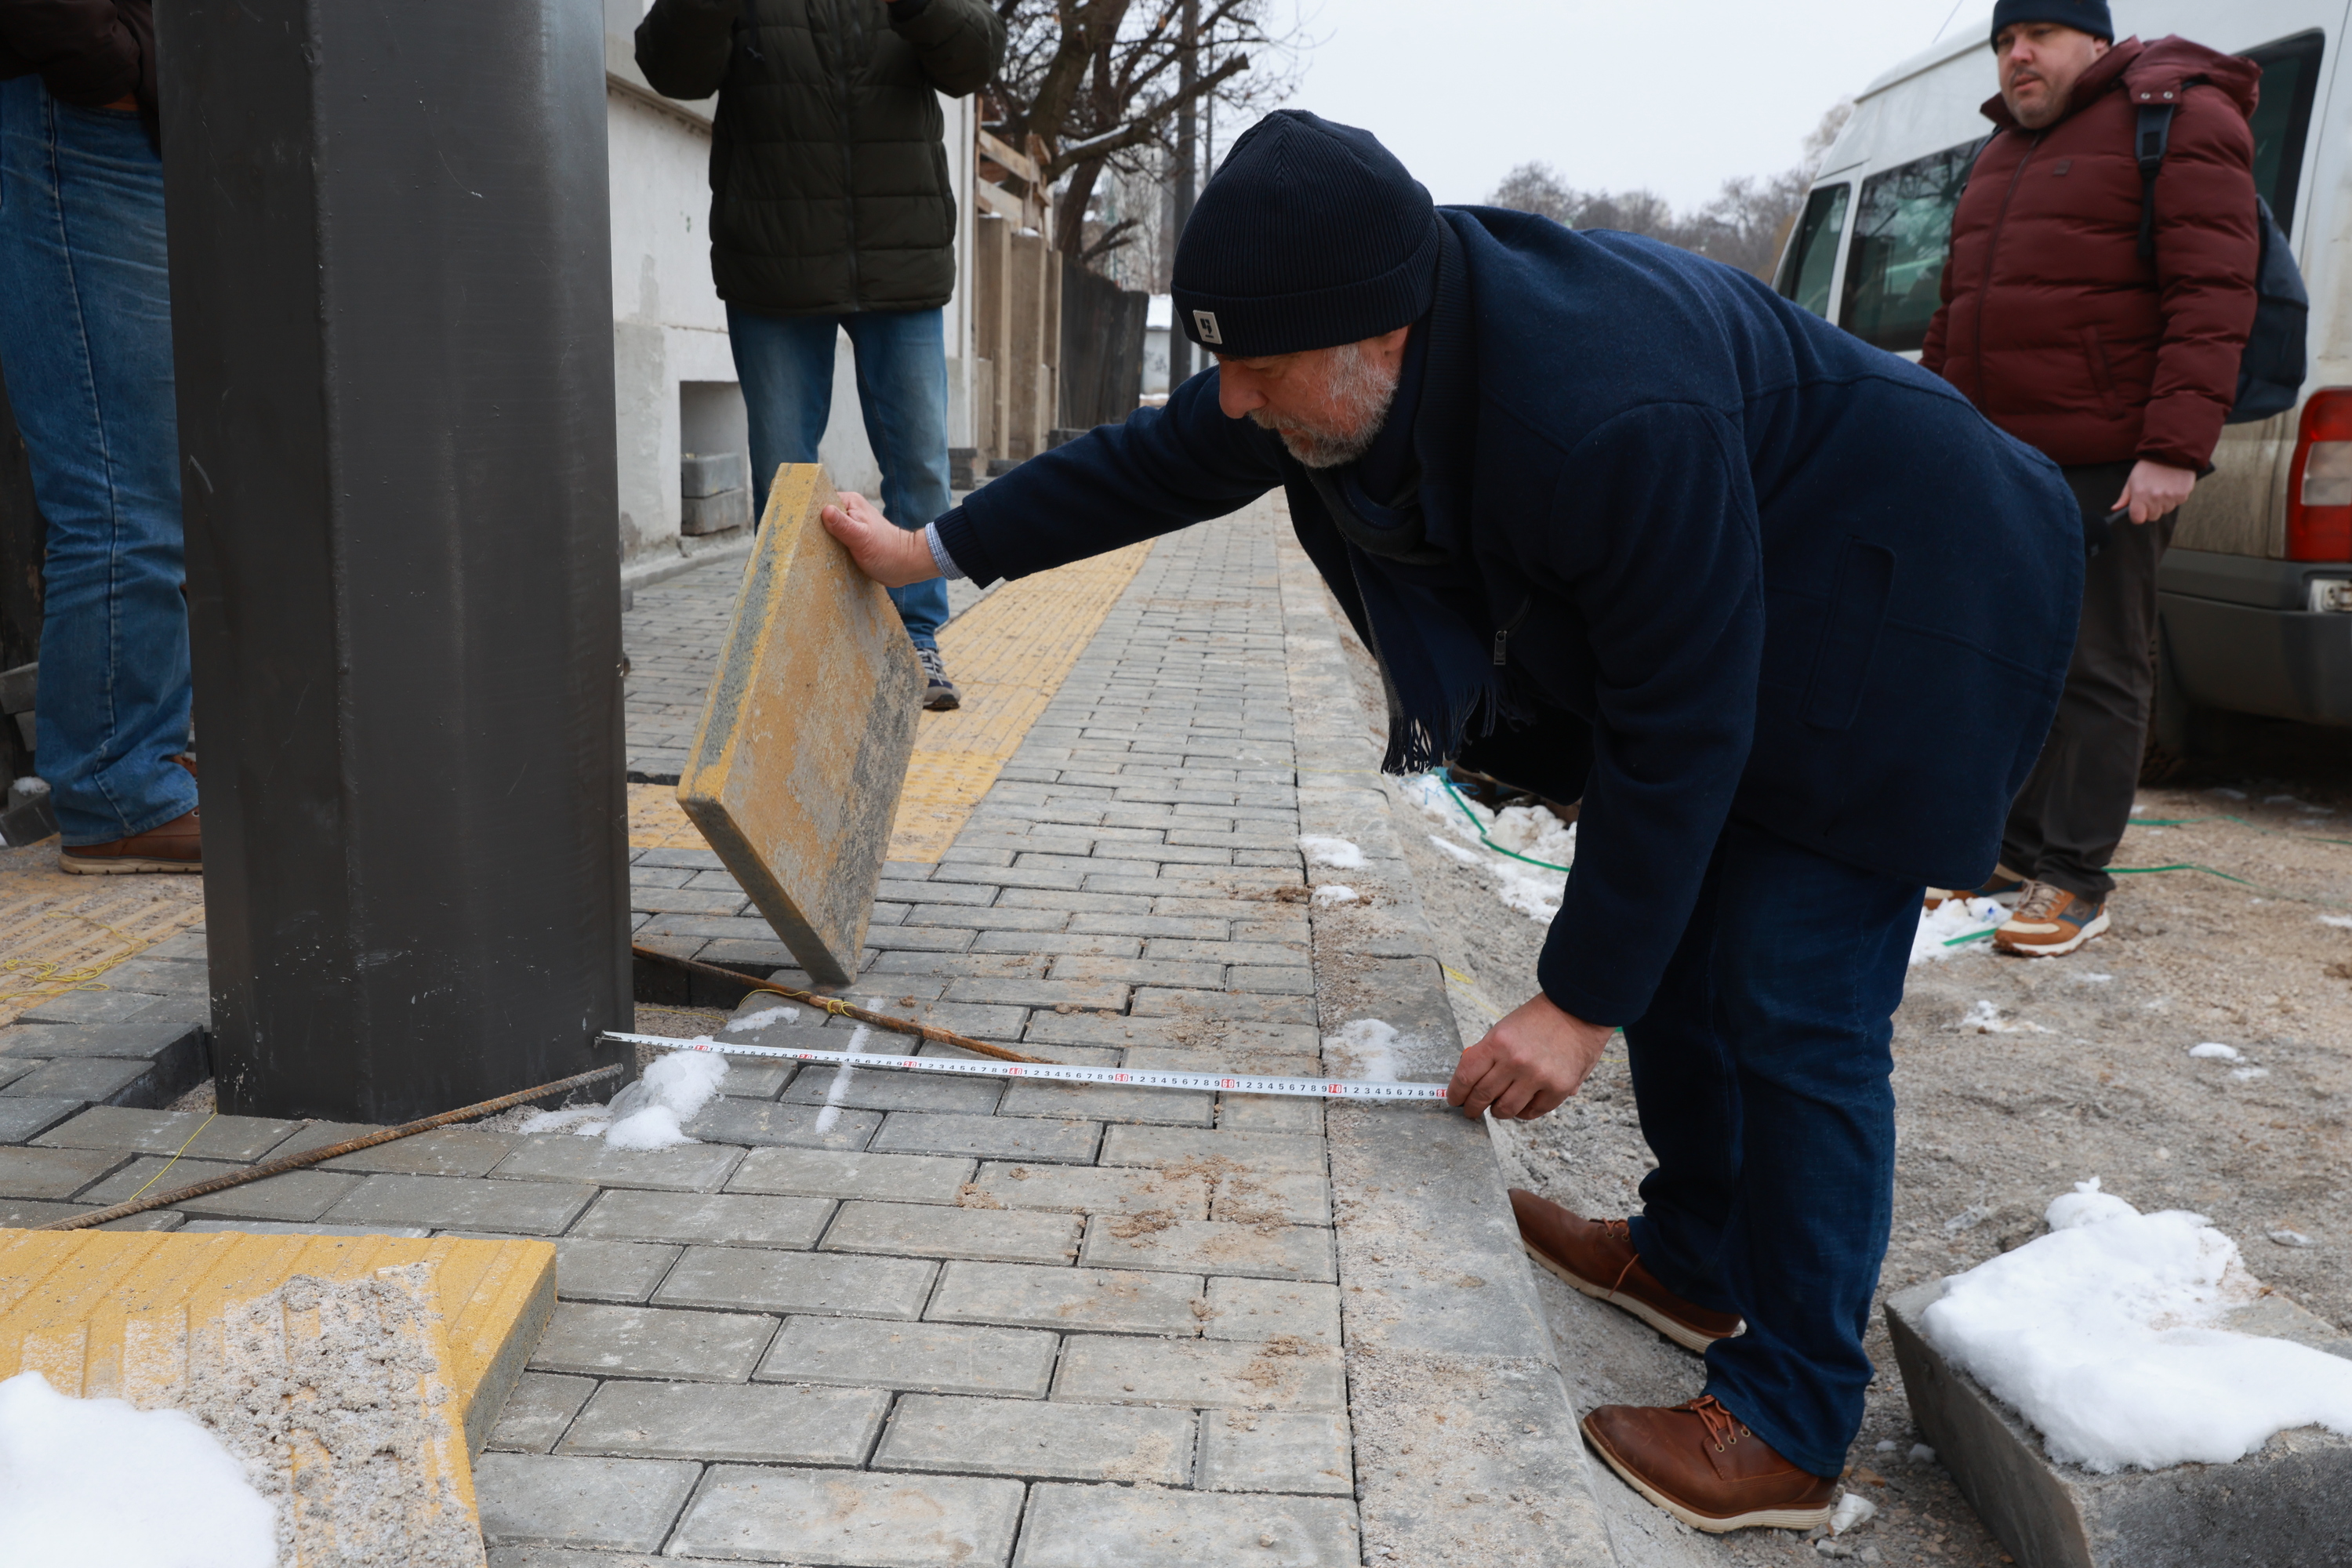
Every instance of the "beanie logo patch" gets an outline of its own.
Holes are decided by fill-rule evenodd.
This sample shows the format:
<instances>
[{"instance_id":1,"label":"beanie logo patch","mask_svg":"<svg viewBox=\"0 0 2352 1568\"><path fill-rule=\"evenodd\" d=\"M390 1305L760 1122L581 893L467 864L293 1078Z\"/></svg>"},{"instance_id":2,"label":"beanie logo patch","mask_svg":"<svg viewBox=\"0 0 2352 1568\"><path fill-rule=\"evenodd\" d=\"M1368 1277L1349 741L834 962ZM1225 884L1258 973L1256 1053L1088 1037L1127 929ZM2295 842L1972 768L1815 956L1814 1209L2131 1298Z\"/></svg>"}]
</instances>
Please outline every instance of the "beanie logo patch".
<instances>
[{"instance_id":1,"label":"beanie logo patch","mask_svg":"<svg viewBox=\"0 0 2352 1568\"><path fill-rule=\"evenodd\" d=\"M1196 310L1193 313L1200 341L1205 345L1218 345L1222 343L1222 334L1215 314L1212 311Z\"/></svg>"}]
</instances>

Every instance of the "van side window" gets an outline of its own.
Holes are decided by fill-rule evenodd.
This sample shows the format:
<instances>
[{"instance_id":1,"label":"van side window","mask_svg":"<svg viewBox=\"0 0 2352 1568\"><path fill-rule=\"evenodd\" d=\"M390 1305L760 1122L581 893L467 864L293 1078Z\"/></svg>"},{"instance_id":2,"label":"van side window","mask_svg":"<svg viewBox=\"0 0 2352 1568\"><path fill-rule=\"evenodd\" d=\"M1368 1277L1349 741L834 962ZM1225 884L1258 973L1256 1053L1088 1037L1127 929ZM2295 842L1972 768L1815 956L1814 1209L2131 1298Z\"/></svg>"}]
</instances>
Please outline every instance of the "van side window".
<instances>
[{"instance_id":1,"label":"van side window","mask_svg":"<svg viewBox=\"0 0 2352 1568\"><path fill-rule=\"evenodd\" d=\"M1839 239L1844 226L1851 187L1843 183L1811 190L1774 285L1780 294L1816 315L1827 317L1830 302L1830 290Z\"/></svg>"},{"instance_id":2,"label":"van side window","mask_svg":"<svg viewBox=\"0 0 2352 1568\"><path fill-rule=\"evenodd\" d=\"M2324 44L2323 33L2314 30L2242 52L2244 57L2263 68L2258 106L2251 121L2255 141L2254 174L2257 191L2265 198L2283 231L2292 233L2299 182L2318 84Z\"/></svg>"},{"instance_id":3,"label":"van side window","mask_svg":"<svg viewBox=\"0 0 2352 1568\"><path fill-rule=\"evenodd\" d=\"M1877 347L1897 353L1918 350L1940 302L1940 282L1949 245L1953 212L1980 143L1971 141L1877 174L1863 183L1845 273L1840 324Z\"/></svg>"}]
</instances>

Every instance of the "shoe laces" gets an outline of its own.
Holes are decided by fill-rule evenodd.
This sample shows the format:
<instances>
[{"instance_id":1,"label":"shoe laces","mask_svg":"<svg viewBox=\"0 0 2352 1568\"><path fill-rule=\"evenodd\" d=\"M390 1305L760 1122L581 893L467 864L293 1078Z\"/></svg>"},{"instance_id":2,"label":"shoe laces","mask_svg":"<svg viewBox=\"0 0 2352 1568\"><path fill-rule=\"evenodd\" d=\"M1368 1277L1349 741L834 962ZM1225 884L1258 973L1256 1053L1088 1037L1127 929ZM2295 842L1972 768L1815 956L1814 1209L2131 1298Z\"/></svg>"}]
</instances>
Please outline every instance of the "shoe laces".
<instances>
[{"instance_id":1,"label":"shoe laces","mask_svg":"<svg viewBox=\"0 0 2352 1568\"><path fill-rule=\"evenodd\" d=\"M2013 914L2012 919L2031 921L2045 921L2069 896L2066 891L2053 885L2037 881L2029 881Z\"/></svg>"},{"instance_id":2,"label":"shoe laces","mask_svg":"<svg viewBox=\"0 0 2352 1568\"><path fill-rule=\"evenodd\" d=\"M1627 1277L1639 1261L1638 1253L1631 1253L1630 1222L1622 1218L1601 1221L1605 1234L1612 1239L1626 1244L1629 1249L1629 1258L1611 1285L1608 1300L1613 1300Z\"/></svg>"},{"instance_id":3,"label":"shoe laces","mask_svg":"<svg viewBox=\"0 0 2352 1568\"><path fill-rule=\"evenodd\" d=\"M1697 1415L1702 1421L1706 1438L1717 1451L1722 1452L1749 1430L1712 1395L1704 1395L1679 1407Z\"/></svg>"},{"instance_id":4,"label":"shoe laces","mask_svg":"<svg viewBox=\"0 0 2352 1568\"><path fill-rule=\"evenodd\" d=\"M921 666L928 677L941 681L946 679L943 659L936 648L918 647L917 650Z\"/></svg>"}]
</instances>

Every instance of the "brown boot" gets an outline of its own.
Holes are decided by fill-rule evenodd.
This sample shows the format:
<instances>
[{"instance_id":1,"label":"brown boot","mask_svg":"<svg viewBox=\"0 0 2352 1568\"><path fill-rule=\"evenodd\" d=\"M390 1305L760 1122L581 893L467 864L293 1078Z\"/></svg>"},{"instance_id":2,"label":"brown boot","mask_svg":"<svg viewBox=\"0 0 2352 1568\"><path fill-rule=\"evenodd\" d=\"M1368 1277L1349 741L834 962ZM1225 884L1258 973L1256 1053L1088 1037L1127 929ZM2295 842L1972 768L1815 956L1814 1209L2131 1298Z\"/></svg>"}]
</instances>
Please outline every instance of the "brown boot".
<instances>
[{"instance_id":1,"label":"brown boot","mask_svg":"<svg viewBox=\"0 0 2352 1568\"><path fill-rule=\"evenodd\" d=\"M1667 1408L1612 1405L1597 1408L1580 1424L1588 1442L1628 1484L1687 1526L1712 1534L1757 1526L1806 1531L1830 1521L1837 1480L1809 1474L1783 1458L1711 1396L1705 1396L1682 1405Z\"/></svg>"},{"instance_id":2,"label":"brown boot","mask_svg":"<svg viewBox=\"0 0 2352 1568\"><path fill-rule=\"evenodd\" d=\"M1528 1254L1538 1263L1582 1293L1621 1308L1685 1348L1702 1353L1714 1340L1741 1333L1745 1325L1737 1315L1705 1310L1685 1300L1665 1289L1642 1263L1631 1241L1628 1223L1622 1220L1587 1220L1527 1190L1512 1189L1508 1194Z\"/></svg>"},{"instance_id":3,"label":"brown boot","mask_svg":"<svg viewBox=\"0 0 2352 1568\"><path fill-rule=\"evenodd\" d=\"M192 810L150 831L108 843L66 847L60 853L59 868L68 873L109 874L152 872L202 872L200 813Z\"/></svg>"}]
</instances>

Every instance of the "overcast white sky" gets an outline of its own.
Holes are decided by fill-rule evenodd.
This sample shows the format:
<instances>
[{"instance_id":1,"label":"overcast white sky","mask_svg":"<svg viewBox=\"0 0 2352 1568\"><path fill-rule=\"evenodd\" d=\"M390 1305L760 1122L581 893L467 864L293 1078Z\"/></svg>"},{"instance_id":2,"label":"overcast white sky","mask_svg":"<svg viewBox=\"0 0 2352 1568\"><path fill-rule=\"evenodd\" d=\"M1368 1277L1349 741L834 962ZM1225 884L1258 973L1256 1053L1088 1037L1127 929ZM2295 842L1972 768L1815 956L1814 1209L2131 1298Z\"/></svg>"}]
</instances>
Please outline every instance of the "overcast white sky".
<instances>
[{"instance_id":1,"label":"overcast white sky","mask_svg":"<svg viewBox=\"0 0 2352 1568\"><path fill-rule=\"evenodd\" d=\"M1798 163L1801 141L1829 106L1934 40L1950 16L1946 35L1985 32L1991 1L1933 0L1300 0L1315 38L1301 88L1289 104L1374 131L1442 203L1481 201L1510 167L1530 159L1550 162L1571 186L1612 189L1649 186L1685 209L1706 202L1727 176L1772 174ZM1218 154L1242 127L1217 126Z\"/></svg>"}]
</instances>

